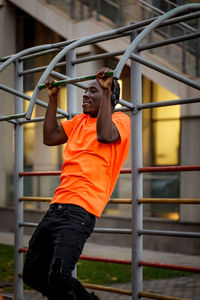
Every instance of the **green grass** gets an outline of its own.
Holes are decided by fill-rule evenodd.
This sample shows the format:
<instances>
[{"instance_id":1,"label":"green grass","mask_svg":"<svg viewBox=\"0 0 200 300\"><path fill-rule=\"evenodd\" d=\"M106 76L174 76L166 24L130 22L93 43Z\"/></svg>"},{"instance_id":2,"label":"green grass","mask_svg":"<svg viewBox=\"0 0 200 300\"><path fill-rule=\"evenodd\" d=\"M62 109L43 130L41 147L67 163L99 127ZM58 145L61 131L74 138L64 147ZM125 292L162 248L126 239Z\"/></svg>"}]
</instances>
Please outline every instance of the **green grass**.
<instances>
[{"instance_id":1,"label":"green grass","mask_svg":"<svg viewBox=\"0 0 200 300\"><path fill-rule=\"evenodd\" d=\"M80 260L77 265L78 273L78 279L85 283L91 283L103 285L117 283L123 283L131 281L131 266L127 265L114 264ZM14 279L14 250L13 246L1 245L0 243L0 282L8 282L13 283ZM178 271L163 269L155 268L151 268L143 267L143 276L144 280L149 280L167 278L185 276L192 274L188 272ZM0 288L0 291L10 291L13 289L9 287Z\"/></svg>"},{"instance_id":2,"label":"green grass","mask_svg":"<svg viewBox=\"0 0 200 300\"><path fill-rule=\"evenodd\" d=\"M114 264L108 263L95 262L85 261L79 261L77 266L78 270L78 279L85 283L104 284L123 283L131 281L131 266L127 265ZM143 267L143 280L149 280L167 278L177 277L184 276L188 276L192 273L187 272L171 270L155 268L147 267Z\"/></svg>"},{"instance_id":3,"label":"green grass","mask_svg":"<svg viewBox=\"0 0 200 300\"><path fill-rule=\"evenodd\" d=\"M0 281L2 281L13 282L14 278L14 250L13 246L3 245L0 244Z\"/></svg>"}]
</instances>

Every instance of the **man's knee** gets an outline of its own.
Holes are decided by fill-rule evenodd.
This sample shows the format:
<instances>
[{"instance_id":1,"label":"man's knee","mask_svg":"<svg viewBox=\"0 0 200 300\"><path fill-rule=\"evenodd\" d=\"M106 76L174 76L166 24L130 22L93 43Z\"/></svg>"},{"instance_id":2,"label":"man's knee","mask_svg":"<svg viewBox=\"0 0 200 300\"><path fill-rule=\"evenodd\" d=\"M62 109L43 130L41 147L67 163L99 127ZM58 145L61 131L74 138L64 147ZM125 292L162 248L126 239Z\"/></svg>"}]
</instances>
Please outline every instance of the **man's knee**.
<instances>
[{"instance_id":1,"label":"man's knee","mask_svg":"<svg viewBox=\"0 0 200 300\"><path fill-rule=\"evenodd\" d=\"M64 271L63 264L63 258L57 257L56 257L53 262L50 269L49 278L49 285L51 292L51 294L57 297L61 297L64 300L66 296L66 299L72 299L72 300L76 299L73 291L73 287L71 285L71 272Z\"/></svg>"},{"instance_id":2,"label":"man's knee","mask_svg":"<svg viewBox=\"0 0 200 300\"><path fill-rule=\"evenodd\" d=\"M24 283L34 289L35 289L40 292L44 295L48 295L48 269L46 265L42 264L42 260L37 252L29 249L27 253L25 262L23 270L23 279Z\"/></svg>"}]
</instances>

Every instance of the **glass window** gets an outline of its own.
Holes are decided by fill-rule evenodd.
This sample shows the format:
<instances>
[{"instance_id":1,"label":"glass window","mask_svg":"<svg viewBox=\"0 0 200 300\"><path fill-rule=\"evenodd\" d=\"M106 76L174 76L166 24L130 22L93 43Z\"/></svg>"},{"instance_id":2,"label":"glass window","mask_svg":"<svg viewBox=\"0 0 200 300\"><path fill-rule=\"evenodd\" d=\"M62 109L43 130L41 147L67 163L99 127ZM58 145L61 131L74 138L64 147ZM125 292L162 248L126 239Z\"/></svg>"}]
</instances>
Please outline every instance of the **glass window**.
<instances>
[{"instance_id":1,"label":"glass window","mask_svg":"<svg viewBox=\"0 0 200 300\"><path fill-rule=\"evenodd\" d=\"M154 159L154 165L177 165L179 162L179 148L180 138L179 140L180 132L180 106L176 105L177 106L172 106L153 109L152 115L153 129L153 137ZM178 99L178 96L177 96L164 88L155 83L153 85L153 101L174 100Z\"/></svg>"}]
</instances>

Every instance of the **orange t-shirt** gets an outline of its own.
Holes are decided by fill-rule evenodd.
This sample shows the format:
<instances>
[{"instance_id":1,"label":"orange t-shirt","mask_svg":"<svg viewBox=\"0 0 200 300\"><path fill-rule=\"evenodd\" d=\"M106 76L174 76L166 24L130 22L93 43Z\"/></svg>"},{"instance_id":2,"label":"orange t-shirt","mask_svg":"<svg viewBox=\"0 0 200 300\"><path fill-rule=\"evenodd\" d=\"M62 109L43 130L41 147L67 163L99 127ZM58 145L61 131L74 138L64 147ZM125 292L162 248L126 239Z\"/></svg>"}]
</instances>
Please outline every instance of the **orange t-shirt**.
<instances>
[{"instance_id":1,"label":"orange t-shirt","mask_svg":"<svg viewBox=\"0 0 200 300\"><path fill-rule=\"evenodd\" d=\"M109 144L102 143L97 141L96 124L97 118L92 118L88 115L82 113L76 116L71 120L62 121L62 125L68 138L63 155L64 161L61 174L61 183L56 189L51 204L56 203L60 203L75 204L80 206L99 218L110 197L115 185L121 168L128 154L130 138L130 120L128 116L120 112L112 114L112 119L118 129L120 136L120 140Z\"/></svg>"}]
</instances>

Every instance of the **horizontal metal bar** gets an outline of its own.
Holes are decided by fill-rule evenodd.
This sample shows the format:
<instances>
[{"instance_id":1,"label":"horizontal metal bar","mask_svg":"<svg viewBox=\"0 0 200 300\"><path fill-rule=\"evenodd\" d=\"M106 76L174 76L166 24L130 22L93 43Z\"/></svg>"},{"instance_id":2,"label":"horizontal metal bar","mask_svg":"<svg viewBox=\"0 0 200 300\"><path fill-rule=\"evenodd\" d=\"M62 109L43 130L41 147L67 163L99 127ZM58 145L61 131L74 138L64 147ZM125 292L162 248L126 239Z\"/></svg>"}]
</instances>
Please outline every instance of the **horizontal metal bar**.
<instances>
[{"instance_id":1,"label":"horizontal metal bar","mask_svg":"<svg viewBox=\"0 0 200 300\"><path fill-rule=\"evenodd\" d=\"M115 110L113 111L117 112L121 111L122 112L129 112L130 110L130 108L126 107L121 107L119 108L115 108Z\"/></svg>"},{"instance_id":2,"label":"horizontal metal bar","mask_svg":"<svg viewBox=\"0 0 200 300\"><path fill-rule=\"evenodd\" d=\"M59 176L61 175L61 171L31 171L27 172L20 172L19 175L20 177L25 176ZM124 168L120 170L120 174L124 174L131 173L131 169L127 168Z\"/></svg>"},{"instance_id":3,"label":"horizontal metal bar","mask_svg":"<svg viewBox=\"0 0 200 300\"><path fill-rule=\"evenodd\" d=\"M65 79L61 81L52 82L51 86L54 87L62 85L71 84L76 82L92 80L92 79L96 79L96 74L94 74L92 75L82 76L80 77ZM109 71L107 72L106 72L104 76L107 77L112 76L113 72L114 71ZM40 90L46 88L46 85L44 84L40 84L39 87Z\"/></svg>"},{"instance_id":4,"label":"horizontal metal bar","mask_svg":"<svg viewBox=\"0 0 200 300\"><path fill-rule=\"evenodd\" d=\"M119 259L107 258L99 257L89 256L81 255L79 259L82 260L92 261L101 262L109 263L120 264L131 265L131 260Z\"/></svg>"},{"instance_id":5,"label":"horizontal metal bar","mask_svg":"<svg viewBox=\"0 0 200 300\"><path fill-rule=\"evenodd\" d=\"M123 198L125 199L121 198L111 198L108 203L109 204L132 204L132 200L131 199L127 199Z\"/></svg>"},{"instance_id":6,"label":"horizontal metal bar","mask_svg":"<svg viewBox=\"0 0 200 300\"><path fill-rule=\"evenodd\" d=\"M97 285L93 284L88 284L82 283L84 287L88 289L97 290L101 291L114 293L127 295L131 295L131 290L122 289L110 287Z\"/></svg>"},{"instance_id":7,"label":"horizontal metal bar","mask_svg":"<svg viewBox=\"0 0 200 300\"><path fill-rule=\"evenodd\" d=\"M33 118L30 120L22 120L18 122L18 124L22 124L33 123L41 122L45 120L45 117L36 117L38 118ZM57 120L58 119L62 119L67 117L62 115L58 114L60 115L56 115Z\"/></svg>"},{"instance_id":8,"label":"horizontal metal bar","mask_svg":"<svg viewBox=\"0 0 200 300\"><path fill-rule=\"evenodd\" d=\"M30 202L50 202L52 199L52 197L36 197L22 196L23 197L19 197L19 201Z\"/></svg>"},{"instance_id":9,"label":"horizontal metal bar","mask_svg":"<svg viewBox=\"0 0 200 300\"><path fill-rule=\"evenodd\" d=\"M182 298L170 296L163 295L151 293L150 292L146 292L142 291L143 292L139 292L139 297L143 297L152 299L167 300L192 300L190 299Z\"/></svg>"},{"instance_id":10,"label":"horizontal metal bar","mask_svg":"<svg viewBox=\"0 0 200 300\"><path fill-rule=\"evenodd\" d=\"M19 198L19 201L30 202L50 202L52 199L52 197L35 197L23 196ZM111 198L108 203L113 204L131 204L131 199L125 199Z\"/></svg>"},{"instance_id":11,"label":"horizontal metal bar","mask_svg":"<svg viewBox=\"0 0 200 300\"><path fill-rule=\"evenodd\" d=\"M26 55L23 56L19 58L19 61L22 61L34 58L40 56L48 55L49 54L60 51L61 46L60 48L53 48L55 47L52 48L48 50L41 51Z\"/></svg>"},{"instance_id":12,"label":"horizontal metal bar","mask_svg":"<svg viewBox=\"0 0 200 300\"><path fill-rule=\"evenodd\" d=\"M120 234L131 234L132 232L132 230L131 229L127 229L113 228L95 228L94 231L96 233L105 233Z\"/></svg>"},{"instance_id":13,"label":"horizontal metal bar","mask_svg":"<svg viewBox=\"0 0 200 300\"><path fill-rule=\"evenodd\" d=\"M18 124L17 123L16 120L7 120L8 122L13 124L14 125ZM5 117L5 116L0 114L0 117Z\"/></svg>"},{"instance_id":14,"label":"horizontal metal bar","mask_svg":"<svg viewBox=\"0 0 200 300\"><path fill-rule=\"evenodd\" d=\"M132 109L134 108L134 105L132 103L125 100L120 99L119 101L119 105L120 104L129 108Z\"/></svg>"},{"instance_id":15,"label":"horizontal metal bar","mask_svg":"<svg viewBox=\"0 0 200 300\"><path fill-rule=\"evenodd\" d=\"M71 62L73 65L87 62L95 60L107 58L112 57L118 56L122 55L125 51L126 50L121 50L119 51L112 52L106 53L93 55L86 57L80 58L72 60Z\"/></svg>"},{"instance_id":16,"label":"horizontal metal bar","mask_svg":"<svg viewBox=\"0 0 200 300\"><path fill-rule=\"evenodd\" d=\"M168 172L187 171L200 171L200 166L167 166L163 167L145 167L139 168L139 172L142 173L162 172ZM61 171L38 171L36 172L21 172L20 171L19 176L59 176L61 175ZM125 168L120 170L120 174L129 174L133 171L132 170L128 168Z\"/></svg>"},{"instance_id":17,"label":"horizontal metal bar","mask_svg":"<svg viewBox=\"0 0 200 300\"><path fill-rule=\"evenodd\" d=\"M147 109L152 108L163 107L175 105L186 104L196 103L200 102L200 98L183 98L185 99L173 100L157 102L145 103L136 107L139 109Z\"/></svg>"},{"instance_id":18,"label":"horizontal metal bar","mask_svg":"<svg viewBox=\"0 0 200 300\"><path fill-rule=\"evenodd\" d=\"M179 199L181 198L169 198L171 199L163 198L143 198L138 200L138 203L151 203L168 204L166 203L175 204L200 204L200 199L188 198L187 199L185 198Z\"/></svg>"},{"instance_id":19,"label":"horizontal metal bar","mask_svg":"<svg viewBox=\"0 0 200 300\"><path fill-rule=\"evenodd\" d=\"M180 36L178 37L172 38L158 42L151 43L139 46L138 49L138 51L142 51L152 49L163 46L170 45L172 44L181 42L193 39L200 37L200 32L198 32L194 33Z\"/></svg>"},{"instance_id":20,"label":"horizontal metal bar","mask_svg":"<svg viewBox=\"0 0 200 300\"><path fill-rule=\"evenodd\" d=\"M30 176L59 176L61 175L61 171L32 171L34 172L30 171L28 172L20 172L19 175L20 177L24 176L23 177L27 176L25 177Z\"/></svg>"},{"instance_id":21,"label":"horizontal metal bar","mask_svg":"<svg viewBox=\"0 0 200 300\"><path fill-rule=\"evenodd\" d=\"M81 255L79 258L80 260L93 261L109 263L120 264L131 265L131 260L119 259L107 258L92 256ZM26 248L19 248L18 251L20 253L27 253L28 249Z\"/></svg>"},{"instance_id":22,"label":"horizontal metal bar","mask_svg":"<svg viewBox=\"0 0 200 300\"><path fill-rule=\"evenodd\" d=\"M18 226L23 227L37 227L38 225L38 223L28 222L23 222L18 224L20 225Z\"/></svg>"},{"instance_id":23,"label":"horizontal metal bar","mask_svg":"<svg viewBox=\"0 0 200 300\"><path fill-rule=\"evenodd\" d=\"M173 78L179 81L196 89L200 90L200 84L197 83L179 74L164 67L156 64L148 60L143 58L140 56L136 54L131 54L130 58L144 65L145 65L150 68L160 72L161 73L168 76Z\"/></svg>"},{"instance_id":24,"label":"horizontal metal bar","mask_svg":"<svg viewBox=\"0 0 200 300\"><path fill-rule=\"evenodd\" d=\"M15 95L20 97L24 100L26 100L30 101L31 99L31 97L24 93L19 92L19 91L12 88L6 86L2 84L0 84L0 89L1 89ZM37 98L36 103L39 105L43 107L47 108L48 104L45 102L41 100L38 100ZM57 108L57 112L62 114L63 115L67 117L69 116L67 112L59 108Z\"/></svg>"},{"instance_id":25,"label":"horizontal metal bar","mask_svg":"<svg viewBox=\"0 0 200 300\"><path fill-rule=\"evenodd\" d=\"M139 230L138 233L139 235L143 234L144 235L156 235L163 236L180 237L185 237L194 238L198 238L200 237L200 233L194 232L188 232L172 231L155 230L149 230L145 229L143 230Z\"/></svg>"},{"instance_id":26,"label":"horizontal metal bar","mask_svg":"<svg viewBox=\"0 0 200 300\"><path fill-rule=\"evenodd\" d=\"M27 253L28 249L26 248L18 248L18 253Z\"/></svg>"},{"instance_id":27,"label":"horizontal metal bar","mask_svg":"<svg viewBox=\"0 0 200 300\"><path fill-rule=\"evenodd\" d=\"M26 114L27 113L22 113L13 115L5 116L0 116L0 121L8 121L14 119L24 118Z\"/></svg>"},{"instance_id":28,"label":"horizontal metal bar","mask_svg":"<svg viewBox=\"0 0 200 300\"><path fill-rule=\"evenodd\" d=\"M50 74L60 79L69 79L69 77L53 70L52 70ZM86 85L85 84L76 82L75 84L74 82L74 85L80 88L85 90L86 89Z\"/></svg>"},{"instance_id":29,"label":"horizontal metal bar","mask_svg":"<svg viewBox=\"0 0 200 300\"><path fill-rule=\"evenodd\" d=\"M177 265L173 264L169 264L157 262L152 262L140 261L139 264L139 266L151 267L156 268L168 269L175 270L191 272L200 273L200 268L196 267L186 266Z\"/></svg>"},{"instance_id":30,"label":"horizontal metal bar","mask_svg":"<svg viewBox=\"0 0 200 300\"><path fill-rule=\"evenodd\" d=\"M124 168L120 170L120 174L131 174L132 172L133 171L129 168Z\"/></svg>"},{"instance_id":31,"label":"horizontal metal bar","mask_svg":"<svg viewBox=\"0 0 200 300\"><path fill-rule=\"evenodd\" d=\"M189 266L185 266L173 264L169 264L158 262L154 262L140 261L139 264L139 266L166 269L176 270L190 272L200 273L200 268L196 267ZM100 262L109 263L120 264L131 265L132 263L132 261L131 260L119 259L108 258L92 256L81 255L79 258L81 260L93 261ZM18 251L20 253L25 253L29 250L26 248L19 248Z\"/></svg>"},{"instance_id":32,"label":"horizontal metal bar","mask_svg":"<svg viewBox=\"0 0 200 300\"><path fill-rule=\"evenodd\" d=\"M139 168L139 172L141 173L152 172L170 172L187 171L200 171L200 167L199 165L193 166L171 166L155 167L145 167Z\"/></svg>"},{"instance_id":33,"label":"horizontal metal bar","mask_svg":"<svg viewBox=\"0 0 200 300\"><path fill-rule=\"evenodd\" d=\"M96 233L104 233L121 234L131 234L131 229L109 228L95 228L94 231ZM24 223L20 223L19 226L28 227L37 227L38 223L28 222L22 222Z\"/></svg>"},{"instance_id":34,"label":"horizontal metal bar","mask_svg":"<svg viewBox=\"0 0 200 300\"><path fill-rule=\"evenodd\" d=\"M25 70L21 72L19 72L18 76L19 74L19 76L31 74L44 71L48 66L49 65L45 65L45 66L38 67L30 69ZM60 66L66 65L66 61L62 62L60 62L55 65L55 69L57 67L62 67Z\"/></svg>"}]
</instances>

